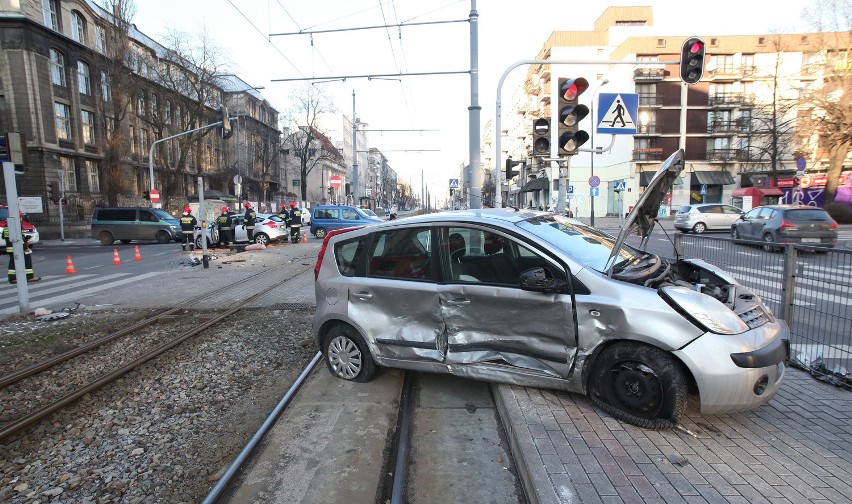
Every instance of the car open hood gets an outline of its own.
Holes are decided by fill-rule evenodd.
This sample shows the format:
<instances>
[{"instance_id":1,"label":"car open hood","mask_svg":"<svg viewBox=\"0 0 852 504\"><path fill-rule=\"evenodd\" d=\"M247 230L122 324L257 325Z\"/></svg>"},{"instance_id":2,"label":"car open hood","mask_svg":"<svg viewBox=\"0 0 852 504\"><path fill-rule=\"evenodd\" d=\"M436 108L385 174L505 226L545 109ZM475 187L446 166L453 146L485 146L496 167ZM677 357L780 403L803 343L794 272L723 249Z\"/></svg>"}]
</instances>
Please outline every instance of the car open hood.
<instances>
[{"instance_id":1,"label":"car open hood","mask_svg":"<svg viewBox=\"0 0 852 504\"><path fill-rule=\"evenodd\" d=\"M683 149L679 149L663 162L628 216L618 236L607 264L608 268L607 272L610 273L626 237L634 232L644 239L649 235L659 214L659 210L665 196L669 192L685 166Z\"/></svg>"}]
</instances>

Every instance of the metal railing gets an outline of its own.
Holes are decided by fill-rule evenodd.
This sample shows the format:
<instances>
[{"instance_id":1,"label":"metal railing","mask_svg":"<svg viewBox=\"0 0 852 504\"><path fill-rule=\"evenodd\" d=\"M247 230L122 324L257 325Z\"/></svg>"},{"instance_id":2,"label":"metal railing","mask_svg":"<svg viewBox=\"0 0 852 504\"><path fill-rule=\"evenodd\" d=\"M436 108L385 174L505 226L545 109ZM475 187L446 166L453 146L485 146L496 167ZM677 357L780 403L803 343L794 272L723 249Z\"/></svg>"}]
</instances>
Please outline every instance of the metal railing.
<instances>
[{"instance_id":1,"label":"metal railing","mask_svg":"<svg viewBox=\"0 0 852 504\"><path fill-rule=\"evenodd\" d=\"M677 233L675 237L675 248L683 258L697 258L718 266L732 274L738 282L756 291L777 317L786 321L790 327L791 349L793 364L830 383L852 390L852 375L849 368L852 363L852 305L849 301L852 288L852 250L826 248L789 244L768 244L758 241L734 240L702 235L688 235Z\"/></svg>"}]
</instances>

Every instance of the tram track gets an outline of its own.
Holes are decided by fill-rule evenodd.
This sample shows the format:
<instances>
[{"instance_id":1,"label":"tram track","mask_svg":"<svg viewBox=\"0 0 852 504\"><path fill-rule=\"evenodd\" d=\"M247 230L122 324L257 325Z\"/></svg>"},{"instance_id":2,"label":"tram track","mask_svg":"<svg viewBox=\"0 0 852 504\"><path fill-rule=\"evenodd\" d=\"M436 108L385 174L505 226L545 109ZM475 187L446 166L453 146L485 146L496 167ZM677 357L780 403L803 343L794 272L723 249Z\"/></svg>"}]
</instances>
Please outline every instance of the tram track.
<instances>
[{"instance_id":1,"label":"tram track","mask_svg":"<svg viewBox=\"0 0 852 504\"><path fill-rule=\"evenodd\" d=\"M14 421L0 424L0 442L4 442L10 437L35 425L42 420L86 395L107 385L142 365L158 357L191 338L231 316L256 299L270 292L282 283L308 271L309 267L297 268L296 272L284 278L276 278L274 283L259 288L259 278L284 270L288 265L280 265L246 277L236 282L231 286L252 285L254 293L236 302L232 307L214 314L195 314L202 322L191 322L189 329L181 330L166 341L142 352L139 356L84 384L75 386L71 390L28 413L7 412L6 416L20 414ZM0 378L0 395L13 385L17 386L16 395L22 395L20 388L26 389L26 385L16 385L30 377L46 372L68 362L111 344L116 345L120 338L144 332L169 317L186 310L186 306L193 306L217 295L217 291L209 291L190 299L180 307L169 308L130 326L16 371ZM43 391L34 389L31 395L36 397L43 395ZM89 362L89 367L97 367ZM160 338L153 338L155 342Z\"/></svg>"}]
</instances>

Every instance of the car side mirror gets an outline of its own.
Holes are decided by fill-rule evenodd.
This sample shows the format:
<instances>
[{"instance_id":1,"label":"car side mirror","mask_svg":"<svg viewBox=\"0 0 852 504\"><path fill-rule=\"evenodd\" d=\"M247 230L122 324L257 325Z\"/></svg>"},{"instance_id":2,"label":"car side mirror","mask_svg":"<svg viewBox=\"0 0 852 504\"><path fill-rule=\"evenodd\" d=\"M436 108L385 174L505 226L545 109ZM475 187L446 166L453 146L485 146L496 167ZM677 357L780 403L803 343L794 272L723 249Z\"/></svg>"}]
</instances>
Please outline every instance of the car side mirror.
<instances>
[{"instance_id":1,"label":"car side mirror","mask_svg":"<svg viewBox=\"0 0 852 504\"><path fill-rule=\"evenodd\" d=\"M568 284L563 280L555 278L552 273L547 268L541 267L537 267L522 272L520 276L520 286L522 290L532 291L545 293L564 292Z\"/></svg>"}]
</instances>

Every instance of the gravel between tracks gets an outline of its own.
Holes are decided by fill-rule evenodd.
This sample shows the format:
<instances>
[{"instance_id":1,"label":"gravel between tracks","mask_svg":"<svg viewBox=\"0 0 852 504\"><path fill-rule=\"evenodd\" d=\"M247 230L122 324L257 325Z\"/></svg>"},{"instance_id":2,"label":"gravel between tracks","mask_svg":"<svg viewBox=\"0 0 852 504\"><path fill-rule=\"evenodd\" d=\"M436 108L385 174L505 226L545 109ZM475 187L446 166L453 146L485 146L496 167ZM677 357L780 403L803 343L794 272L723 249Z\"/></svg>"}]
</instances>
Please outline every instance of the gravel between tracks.
<instances>
[{"instance_id":1,"label":"gravel between tracks","mask_svg":"<svg viewBox=\"0 0 852 504\"><path fill-rule=\"evenodd\" d=\"M22 503L55 502L105 503L110 502L200 502L272 410L317 350L311 337L311 310L245 309L149 363L43 420L38 426L10 437L0 447L0 502ZM31 318L9 318L0 325L0 376L151 315L151 311L78 311L66 319L49 322L36 322ZM0 428L14 420L0 403ZM71 380L66 376L55 376L56 380Z\"/></svg>"}]
</instances>

